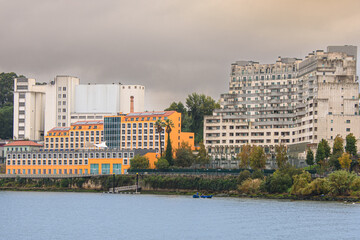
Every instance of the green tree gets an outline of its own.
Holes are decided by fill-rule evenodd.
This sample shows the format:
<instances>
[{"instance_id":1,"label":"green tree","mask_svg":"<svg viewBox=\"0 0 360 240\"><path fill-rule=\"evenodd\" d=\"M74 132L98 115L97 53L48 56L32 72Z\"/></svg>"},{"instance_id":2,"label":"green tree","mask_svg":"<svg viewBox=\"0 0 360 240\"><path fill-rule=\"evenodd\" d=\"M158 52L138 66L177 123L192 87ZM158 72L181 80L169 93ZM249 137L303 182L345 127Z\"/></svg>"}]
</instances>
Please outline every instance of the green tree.
<instances>
[{"instance_id":1,"label":"green tree","mask_svg":"<svg viewBox=\"0 0 360 240\"><path fill-rule=\"evenodd\" d=\"M175 165L181 167L190 167L194 162L194 156L192 152L191 148L188 143L184 142L182 142L179 148L176 149L176 152Z\"/></svg>"},{"instance_id":2,"label":"green tree","mask_svg":"<svg viewBox=\"0 0 360 240\"><path fill-rule=\"evenodd\" d=\"M316 153L315 159L317 164L321 164L324 161L325 157L325 150L323 144L321 144L319 143L317 148Z\"/></svg>"},{"instance_id":3,"label":"green tree","mask_svg":"<svg viewBox=\"0 0 360 240\"><path fill-rule=\"evenodd\" d=\"M191 124L191 120L189 116L186 108L182 102L177 102L179 103L173 102L169 107L164 110L167 111L175 111L181 113L181 130L184 132L190 132L191 130L190 126Z\"/></svg>"},{"instance_id":4,"label":"green tree","mask_svg":"<svg viewBox=\"0 0 360 240\"><path fill-rule=\"evenodd\" d=\"M12 73L6 73L2 72L4 73L0 73L0 138L3 139L12 139L13 137L13 93L14 79L18 77L16 73L10 72Z\"/></svg>"},{"instance_id":5,"label":"green tree","mask_svg":"<svg viewBox=\"0 0 360 240\"><path fill-rule=\"evenodd\" d=\"M6 105L0 108L0 139L12 139L13 137L13 106L11 105Z\"/></svg>"},{"instance_id":6,"label":"green tree","mask_svg":"<svg viewBox=\"0 0 360 240\"><path fill-rule=\"evenodd\" d=\"M331 155L329 163L332 168L336 169L340 169L341 167L341 166L338 159L341 157L344 151L343 143L343 139L339 136L341 135L337 135L334 140L333 149L332 155Z\"/></svg>"},{"instance_id":7,"label":"green tree","mask_svg":"<svg viewBox=\"0 0 360 240\"><path fill-rule=\"evenodd\" d=\"M322 139L319 144L321 144L324 150L324 152L325 158L326 158L330 157L331 153L331 149L329 144L327 140L323 139Z\"/></svg>"},{"instance_id":8,"label":"green tree","mask_svg":"<svg viewBox=\"0 0 360 240\"><path fill-rule=\"evenodd\" d=\"M161 138L161 134L163 130L163 129L165 126L164 122L159 119L155 122L154 126L158 134L158 141L160 153L160 157L162 157L163 152L162 151Z\"/></svg>"},{"instance_id":9,"label":"green tree","mask_svg":"<svg viewBox=\"0 0 360 240\"><path fill-rule=\"evenodd\" d=\"M196 159L198 164L205 165L205 164L209 164L210 160L209 156L206 150L204 143L201 141L199 144L199 151Z\"/></svg>"},{"instance_id":10,"label":"green tree","mask_svg":"<svg viewBox=\"0 0 360 240\"><path fill-rule=\"evenodd\" d=\"M217 108L220 108L219 104L215 102L215 100L210 97L203 94L191 93L193 94L188 95L187 99L186 100L186 105L188 109L189 116L191 117L191 131L195 133L195 143L198 143L203 140L203 126L204 116L207 115L212 115L213 110Z\"/></svg>"},{"instance_id":11,"label":"green tree","mask_svg":"<svg viewBox=\"0 0 360 240\"><path fill-rule=\"evenodd\" d=\"M4 105L11 106L13 103L14 79L18 77L16 73L10 72L12 73L6 73L2 72L4 73L0 73L0 107L3 107Z\"/></svg>"},{"instance_id":12,"label":"green tree","mask_svg":"<svg viewBox=\"0 0 360 240\"><path fill-rule=\"evenodd\" d=\"M155 165L157 169L167 169L169 168L169 164L167 160L164 158L159 158L157 162L155 162Z\"/></svg>"},{"instance_id":13,"label":"green tree","mask_svg":"<svg viewBox=\"0 0 360 240\"><path fill-rule=\"evenodd\" d=\"M238 155L239 160L240 159L239 167L242 168L249 168L250 162L251 146L248 144L241 146L241 151Z\"/></svg>"},{"instance_id":14,"label":"green tree","mask_svg":"<svg viewBox=\"0 0 360 240\"><path fill-rule=\"evenodd\" d=\"M133 169L148 169L149 167L149 159L145 156L135 155L133 159L130 160L130 168Z\"/></svg>"},{"instance_id":15,"label":"green tree","mask_svg":"<svg viewBox=\"0 0 360 240\"><path fill-rule=\"evenodd\" d=\"M172 129L174 126L174 125L171 119L166 119L163 125L165 128L167 135L167 145L165 153L165 157L167 160L170 166L174 165L173 156L172 146L170 138L170 136Z\"/></svg>"},{"instance_id":16,"label":"green tree","mask_svg":"<svg viewBox=\"0 0 360 240\"><path fill-rule=\"evenodd\" d=\"M339 135L337 135L334 140L333 149L333 155L342 155L342 154L344 151L343 142L344 142L343 138Z\"/></svg>"},{"instance_id":17,"label":"green tree","mask_svg":"<svg viewBox=\"0 0 360 240\"><path fill-rule=\"evenodd\" d=\"M312 166L314 163L314 156L313 151L309 148L307 152L306 159L306 163L310 166Z\"/></svg>"},{"instance_id":18,"label":"green tree","mask_svg":"<svg viewBox=\"0 0 360 240\"><path fill-rule=\"evenodd\" d=\"M278 168L283 168L287 162L288 160L287 151L285 146L283 145L278 145L276 146L275 147L276 157L276 161Z\"/></svg>"},{"instance_id":19,"label":"green tree","mask_svg":"<svg viewBox=\"0 0 360 240\"><path fill-rule=\"evenodd\" d=\"M261 146L253 146L252 149L250 156L250 167L253 169L264 169L266 164L266 156L264 150Z\"/></svg>"},{"instance_id":20,"label":"green tree","mask_svg":"<svg viewBox=\"0 0 360 240\"><path fill-rule=\"evenodd\" d=\"M353 156L356 156L357 154L357 147L356 143L357 141L355 137L352 133L351 133L346 136L346 142L345 151Z\"/></svg>"},{"instance_id":21,"label":"green tree","mask_svg":"<svg viewBox=\"0 0 360 240\"><path fill-rule=\"evenodd\" d=\"M342 168L349 171L351 162L352 161L350 157L350 154L345 152L346 153L343 153L341 157L338 158L338 160Z\"/></svg>"}]
</instances>

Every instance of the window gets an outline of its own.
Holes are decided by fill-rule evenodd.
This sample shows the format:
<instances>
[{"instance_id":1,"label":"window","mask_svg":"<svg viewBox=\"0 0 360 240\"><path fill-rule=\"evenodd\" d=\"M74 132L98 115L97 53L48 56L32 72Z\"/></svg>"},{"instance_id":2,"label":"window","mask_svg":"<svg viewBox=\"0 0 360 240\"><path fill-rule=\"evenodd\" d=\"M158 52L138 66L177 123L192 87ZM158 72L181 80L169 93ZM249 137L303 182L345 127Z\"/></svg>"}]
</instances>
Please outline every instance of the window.
<instances>
[{"instance_id":1,"label":"window","mask_svg":"<svg viewBox=\"0 0 360 240\"><path fill-rule=\"evenodd\" d=\"M346 120L346 123L350 123L350 120Z\"/></svg>"},{"instance_id":2,"label":"window","mask_svg":"<svg viewBox=\"0 0 360 240\"><path fill-rule=\"evenodd\" d=\"M346 128L346 132L350 132L350 128Z\"/></svg>"}]
</instances>

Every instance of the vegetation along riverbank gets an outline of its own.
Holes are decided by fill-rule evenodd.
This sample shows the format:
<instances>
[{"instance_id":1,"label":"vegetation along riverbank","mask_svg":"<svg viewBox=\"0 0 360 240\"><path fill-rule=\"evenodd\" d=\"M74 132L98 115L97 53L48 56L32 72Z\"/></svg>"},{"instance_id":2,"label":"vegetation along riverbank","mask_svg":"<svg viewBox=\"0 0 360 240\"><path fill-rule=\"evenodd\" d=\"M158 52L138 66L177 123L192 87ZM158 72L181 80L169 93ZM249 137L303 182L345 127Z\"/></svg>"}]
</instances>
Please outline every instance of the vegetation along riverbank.
<instances>
[{"instance_id":1,"label":"vegetation along riverbank","mask_svg":"<svg viewBox=\"0 0 360 240\"><path fill-rule=\"evenodd\" d=\"M275 171L272 175L266 176L260 171L242 171L236 176L231 175L225 176L191 175L174 174L170 175L152 174L148 175L144 174L139 175L139 185L143 193L160 194L192 194L196 192L218 196L247 197L258 198L306 200L341 201L360 202L360 177L353 173L343 170L336 171L323 178L312 178L311 174L302 170L290 167L286 167ZM0 190L41 191L76 191L107 192L111 187L127 186L136 184L136 175L96 176L80 178L64 178L60 179L52 178L40 178L36 179L28 178L6 178L0 179Z\"/></svg>"}]
</instances>

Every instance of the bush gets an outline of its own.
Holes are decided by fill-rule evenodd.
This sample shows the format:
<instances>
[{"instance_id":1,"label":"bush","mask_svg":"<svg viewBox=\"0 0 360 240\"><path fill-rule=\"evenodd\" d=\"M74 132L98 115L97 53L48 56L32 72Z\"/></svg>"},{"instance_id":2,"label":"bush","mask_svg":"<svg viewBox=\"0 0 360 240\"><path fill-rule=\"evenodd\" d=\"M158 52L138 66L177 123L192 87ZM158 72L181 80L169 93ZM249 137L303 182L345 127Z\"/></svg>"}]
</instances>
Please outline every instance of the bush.
<instances>
[{"instance_id":1,"label":"bush","mask_svg":"<svg viewBox=\"0 0 360 240\"><path fill-rule=\"evenodd\" d=\"M307 172L303 172L302 174L293 176L294 183L293 184L290 191L291 194L301 195L302 194L302 190L307 187L307 186L311 181L311 175Z\"/></svg>"},{"instance_id":2,"label":"bush","mask_svg":"<svg viewBox=\"0 0 360 240\"><path fill-rule=\"evenodd\" d=\"M238 188L240 192L248 194L255 194L260 192L260 186L262 182L262 180L258 179L246 179Z\"/></svg>"},{"instance_id":3,"label":"bush","mask_svg":"<svg viewBox=\"0 0 360 240\"><path fill-rule=\"evenodd\" d=\"M65 188L67 188L69 185L69 180L65 178L66 179L62 179L60 182L60 187Z\"/></svg>"},{"instance_id":4,"label":"bush","mask_svg":"<svg viewBox=\"0 0 360 240\"><path fill-rule=\"evenodd\" d=\"M247 170L243 170L245 171L241 171L238 177L238 184L240 184L240 186L243 182L244 181L251 177L251 173Z\"/></svg>"},{"instance_id":5,"label":"bush","mask_svg":"<svg viewBox=\"0 0 360 240\"><path fill-rule=\"evenodd\" d=\"M356 177L352 182L350 187L352 191L360 191L360 177Z\"/></svg>"},{"instance_id":6,"label":"bush","mask_svg":"<svg viewBox=\"0 0 360 240\"><path fill-rule=\"evenodd\" d=\"M276 170L272 176L266 178L266 183L265 181L264 186L260 187L263 192L264 190L270 193L283 193L288 192L288 190L292 185L292 181L291 177L287 174L282 173L282 171Z\"/></svg>"},{"instance_id":7,"label":"bush","mask_svg":"<svg viewBox=\"0 0 360 240\"><path fill-rule=\"evenodd\" d=\"M264 175L261 170L256 170L251 174L251 178L254 179L259 179L263 180L264 179Z\"/></svg>"},{"instance_id":8,"label":"bush","mask_svg":"<svg viewBox=\"0 0 360 240\"><path fill-rule=\"evenodd\" d=\"M353 181L356 177L356 175L347 171L343 170L339 170L334 172L330 174L328 178L329 184L329 189L332 194L336 196L339 195L347 195L350 189L350 187Z\"/></svg>"},{"instance_id":9,"label":"bush","mask_svg":"<svg viewBox=\"0 0 360 240\"><path fill-rule=\"evenodd\" d=\"M315 195L328 194L329 192L329 184L327 179L325 178L317 178L309 184L304 188L302 189L301 194L304 195Z\"/></svg>"},{"instance_id":10,"label":"bush","mask_svg":"<svg viewBox=\"0 0 360 240\"><path fill-rule=\"evenodd\" d=\"M155 165L157 169L167 169L169 168L169 164L167 160L164 158L159 158L157 162L155 162Z\"/></svg>"}]
</instances>

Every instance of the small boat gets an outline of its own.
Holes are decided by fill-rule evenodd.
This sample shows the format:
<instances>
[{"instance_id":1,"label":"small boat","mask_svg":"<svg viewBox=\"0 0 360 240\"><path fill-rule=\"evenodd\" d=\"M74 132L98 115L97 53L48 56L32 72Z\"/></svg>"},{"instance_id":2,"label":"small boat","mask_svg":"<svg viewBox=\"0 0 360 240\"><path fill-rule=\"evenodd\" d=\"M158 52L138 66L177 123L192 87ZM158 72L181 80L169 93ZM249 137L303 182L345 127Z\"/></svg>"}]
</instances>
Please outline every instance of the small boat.
<instances>
[{"instance_id":1,"label":"small boat","mask_svg":"<svg viewBox=\"0 0 360 240\"><path fill-rule=\"evenodd\" d=\"M197 193L193 195L193 198L211 198L214 196L212 195L199 195L198 191Z\"/></svg>"},{"instance_id":2,"label":"small boat","mask_svg":"<svg viewBox=\"0 0 360 240\"><path fill-rule=\"evenodd\" d=\"M198 195L198 191L197 193L193 195L193 198L200 198L199 193Z\"/></svg>"},{"instance_id":3,"label":"small boat","mask_svg":"<svg viewBox=\"0 0 360 240\"><path fill-rule=\"evenodd\" d=\"M212 198L213 195L202 195L199 197L204 198Z\"/></svg>"}]
</instances>

